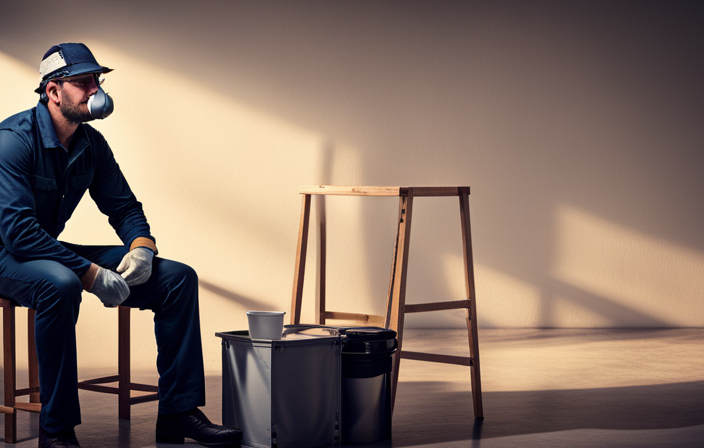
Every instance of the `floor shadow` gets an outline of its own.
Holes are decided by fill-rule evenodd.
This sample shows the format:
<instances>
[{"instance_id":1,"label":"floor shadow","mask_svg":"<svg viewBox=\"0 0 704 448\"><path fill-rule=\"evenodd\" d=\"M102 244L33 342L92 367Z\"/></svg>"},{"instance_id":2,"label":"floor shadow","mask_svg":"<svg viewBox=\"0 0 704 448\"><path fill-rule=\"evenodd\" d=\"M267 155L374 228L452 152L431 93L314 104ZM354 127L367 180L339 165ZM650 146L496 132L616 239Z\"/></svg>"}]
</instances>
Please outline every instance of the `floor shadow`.
<instances>
[{"instance_id":1,"label":"floor shadow","mask_svg":"<svg viewBox=\"0 0 704 448\"><path fill-rule=\"evenodd\" d=\"M652 340L671 338L683 341L702 341L704 336L704 329L688 328L611 328L599 329L597 334L593 328L556 328L544 329L533 328L515 330L508 332L495 329L479 329L479 342L487 344L532 341L540 341L541 346L558 345L564 344L565 338L570 338L570 343L589 343L594 341L586 338L595 336L599 339L612 342L619 341ZM447 336L441 336L457 330L451 329L423 329L427 333L433 334L440 338Z\"/></svg>"},{"instance_id":2,"label":"floor shadow","mask_svg":"<svg viewBox=\"0 0 704 448\"><path fill-rule=\"evenodd\" d=\"M400 382L394 415L392 439L372 445L353 445L357 448L431 446L456 442L457 446L479 446L482 441L513 436L525 436L581 430L605 430L640 431L679 429L704 425L704 381L644 386L574 390L487 392L483 394L485 420L481 423L473 418L470 391L456 391L457 384L448 382ZM81 390L81 399L84 424L76 428L83 447L100 446L106 448L153 447L157 403L146 403L132 407L132 421L117 420L117 402L102 394ZM38 415L22 413L18 417L18 447L36 446L38 431ZM208 403L203 411L219 424L222 404L221 376L208 376L207 381ZM526 438L513 440L509 446L524 442ZM549 446L570 446L568 436L566 444Z\"/></svg>"},{"instance_id":3,"label":"floor shadow","mask_svg":"<svg viewBox=\"0 0 704 448\"><path fill-rule=\"evenodd\" d=\"M393 446L397 447L532 434L581 429L633 430L672 429L704 424L704 381L670 384L596 389L500 392L485 392L483 396L485 419L482 423L473 419L471 392L449 390L451 383L433 382L405 382L399 383L393 430Z\"/></svg>"}]
</instances>

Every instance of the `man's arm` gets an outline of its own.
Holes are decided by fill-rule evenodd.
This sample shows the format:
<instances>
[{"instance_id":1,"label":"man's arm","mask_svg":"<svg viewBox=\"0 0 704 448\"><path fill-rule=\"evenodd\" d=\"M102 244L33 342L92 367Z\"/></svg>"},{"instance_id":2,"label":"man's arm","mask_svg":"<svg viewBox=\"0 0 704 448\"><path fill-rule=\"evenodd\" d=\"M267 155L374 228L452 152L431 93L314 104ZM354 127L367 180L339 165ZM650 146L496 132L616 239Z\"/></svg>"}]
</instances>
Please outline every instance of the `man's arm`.
<instances>
[{"instance_id":1,"label":"man's arm","mask_svg":"<svg viewBox=\"0 0 704 448\"><path fill-rule=\"evenodd\" d=\"M125 245L130 249L117 268L129 286L133 286L145 283L151 277L153 256L158 252L155 241L151 234L141 203L137 201L118 165L107 143L99 133L95 132L92 136L92 141L91 145L93 149L95 172L90 189L90 193L101 212L107 215L110 223Z\"/></svg>"},{"instance_id":2,"label":"man's arm","mask_svg":"<svg viewBox=\"0 0 704 448\"><path fill-rule=\"evenodd\" d=\"M82 277L89 269L91 262L79 256L62 245L41 227L37 218L31 184L31 152L27 143L17 133L3 129L0 133L0 193L0 237L7 250L17 258L26 260L43 259L57 261Z\"/></svg>"},{"instance_id":3,"label":"man's arm","mask_svg":"<svg viewBox=\"0 0 704 448\"><path fill-rule=\"evenodd\" d=\"M101 212L109 217L109 222L125 245L132 250L138 247L146 247L157 253L156 241L152 236L141 204L135 197L117 163L109 146L102 136L96 131L91 129L90 137L95 159L95 174L90 189L90 194Z\"/></svg>"},{"instance_id":4,"label":"man's arm","mask_svg":"<svg viewBox=\"0 0 704 448\"><path fill-rule=\"evenodd\" d=\"M6 249L16 258L25 260L42 259L56 261L70 269L80 277L84 289L97 295L106 306L113 307L123 302L129 295L130 291L128 286L120 276L97 265L67 249L41 227L36 216L34 200L31 187L31 152L28 145L16 134L3 129L0 133L0 191L4 193L0 197L0 237Z\"/></svg>"}]
</instances>

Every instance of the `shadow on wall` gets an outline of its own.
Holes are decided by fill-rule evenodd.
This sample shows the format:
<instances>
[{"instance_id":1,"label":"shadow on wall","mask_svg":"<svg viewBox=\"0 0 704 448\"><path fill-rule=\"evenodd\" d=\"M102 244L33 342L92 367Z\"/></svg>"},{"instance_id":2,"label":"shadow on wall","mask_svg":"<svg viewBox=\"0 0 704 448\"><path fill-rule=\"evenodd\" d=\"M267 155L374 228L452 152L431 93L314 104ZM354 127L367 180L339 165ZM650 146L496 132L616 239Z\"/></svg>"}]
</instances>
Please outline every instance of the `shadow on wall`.
<instances>
[{"instance_id":1,"label":"shadow on wall","mask_svg":"<svg viewBox=\"0 0 704 448\"><path fill-rule=\"evenodd\" d=\"M247 310L266 310L269 305L261 301L245 297L232 291L223 288L202 279L199 279L199 287L223 298L238 304Z\"/></svg>"},{"instance_id":2,"label":"shadow on wall","mask_svg":"<svg viewBox=\"0 0 704 448\"><path fill-rule=\"evenodd\" d=\"M22 3L13 4L0 16L0 50L34 67L39 56L55 41L80 40L104 42L131 58L185 78L189 82L169 86L168 94L183 99L178 87L197 86L209 95L306 130L305 149L318 139L325 143L304 153L308 169L291 169L291 147L285 139L270 141L246 155L247 168L257 169L264 189L250 202L231 194L237 207L204 210L198 203L205 196L229 196L207 185L226 185L231 179L221 172L180 182L190 195L166 200L175 209L187 201L193 210L190 229L237 220L244 231L257 233L256 243L230 256L214 252L214 262L201 264L215 288L238 291L276 307L289 303L298 202L287 208L285 217L267 202L285 185L287 201L295 202L294 185L322 183L368 185L471 185L472 226L476 265L510 284L477 278L480 326L701 326L702 283L676 274L680 267L697 268L704 253L701 171L704 163L700 117L704 116L704 30L700 25L704 10L700 2L646 2L633 9L630 4L541 2L507 3L387 1L364 5L318 1L283 4L213 1L204 6L158 1L101 2L100 8L85 8L85 1L66 0L60 10ZM362 312L382 306L388 285L396 205L352 200L340 205L326 203L331 297ZM461 299L459 220L456 202L416 202L409 267L408 302ZM175 114L172 124L157 131L201 136L191 122L219 109L200 107ZM669 267L648 280L683 294L642 296L638 281L664 253ZM613 255L615 269L587 278L574 274L593 266L589 246ZM564 210L608 224L595 232L566 233ZM628 247L601 244L615 227L652 241ZM235 137L230 146L206 149L213 157L239 163L231 153L252 148ZM421 322L408 319L410 326L458 326L461 321L442 313ZM179 147L177 141L162 160L192 164L192 147ZM256 272L267 268L279 279L263 288ZM76 9L84 14L80 30L65 30ZM152 76L139 80L158 91L161 80ZM237 280L222 268L230 261L237 266ZM170 194L151 185L149 194L160 199ZM218 125L223 132L232 132L233 122ZM142 110L155 106L145 100Z\"/></svg>"},{"instance_id":3,"label":"shadow on wall","mask_svg":"<svg viewBox=\"0 0 704 448\"><path fill-rule=\"evenodd\" d=\"M681 428L704 425L704 381L647 386L576 390L522 391L514 392L483 392L485 419L482 423L474 420L470 392L451 390L449 383L435 382L400 382L398 388L397 409L411 409L406 412L397 412L394 421L394 446L413 446L454 441L466 441L584 429L595 430L651 430ZM409 400L404 391L412 388L418 402Z\"/></svg>"}]
</instances>

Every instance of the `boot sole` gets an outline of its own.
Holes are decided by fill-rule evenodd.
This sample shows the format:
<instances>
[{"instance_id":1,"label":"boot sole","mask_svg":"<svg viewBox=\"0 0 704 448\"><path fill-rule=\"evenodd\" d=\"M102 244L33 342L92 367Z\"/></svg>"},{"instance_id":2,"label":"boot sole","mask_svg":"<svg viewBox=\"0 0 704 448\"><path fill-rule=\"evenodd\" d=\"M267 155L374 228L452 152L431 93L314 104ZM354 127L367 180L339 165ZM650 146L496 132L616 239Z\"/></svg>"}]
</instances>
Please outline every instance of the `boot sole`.
<instances>
[{"instance_id":1,"label":"boot sole","mask_svg":"<svg viewBox=\"0 0 704 448\"><path fill-rule=\"evenodd\" d=\"M181 436L177 436L156 432L156 443L175 444L184 444L185 437ZM210 448L241 448L241 441L223 442L215 442L211 443L205 442L201 442L194 439L197 443Z\"/></svg>"}]
</instances>

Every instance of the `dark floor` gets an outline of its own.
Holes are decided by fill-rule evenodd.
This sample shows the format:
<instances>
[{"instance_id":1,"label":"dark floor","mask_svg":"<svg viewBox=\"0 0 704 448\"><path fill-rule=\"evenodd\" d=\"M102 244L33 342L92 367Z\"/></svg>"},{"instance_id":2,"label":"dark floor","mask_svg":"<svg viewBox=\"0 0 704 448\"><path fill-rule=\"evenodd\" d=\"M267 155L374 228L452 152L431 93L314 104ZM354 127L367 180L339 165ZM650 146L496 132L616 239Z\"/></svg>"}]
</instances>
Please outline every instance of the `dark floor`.
<instances>
[{"instance_id":1,"label":"dark floor","mask_svg":"<svg viewBox=\"0 0 704 448\"><path fill-rule=\"evenodd\" d=\"M468 368L403 360L393 426L393 440L377 446L402 447L477 447L492 448L515 447L704 447L704 329L678 329L670 330L480 330L480 341L485 421L480 422L473 419ZM133 405L131 422L117 420L116 397L81 390L83 422L76 431L82 447L169 447L154 442L156 403ZM467 352L466 332L459 330L411 330L406 332L404 346L410 350L463 354ZM221 377L216 374L207 377L208 404L204 410L214 421L221 422ZM38 418L21 412L18 423L19 441L16 447L33 447L37 445ZM154 381L153 372L133 372L138 381Z\"/></svg>"}]
</instances>

